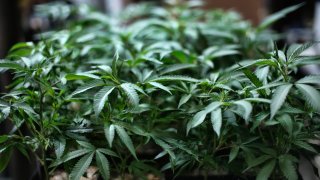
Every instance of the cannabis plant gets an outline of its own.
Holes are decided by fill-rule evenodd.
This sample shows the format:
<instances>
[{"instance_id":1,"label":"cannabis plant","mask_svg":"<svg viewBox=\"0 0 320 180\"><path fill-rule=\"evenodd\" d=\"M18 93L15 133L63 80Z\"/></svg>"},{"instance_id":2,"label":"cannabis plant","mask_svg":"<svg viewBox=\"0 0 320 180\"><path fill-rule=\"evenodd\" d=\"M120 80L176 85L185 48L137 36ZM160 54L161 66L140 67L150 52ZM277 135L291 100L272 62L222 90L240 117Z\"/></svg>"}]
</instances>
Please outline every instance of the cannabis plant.
<instances>
[{"instance_id":1,"label":"cannabis plant","mask_svg":"<svg viewBox=\"0 0 320 180\"><path fill-rule=\"evenodd\" d=\"M148 4L131 6L118 18L112 18L84 6L76 7L62 4L38 7L39 12L47 15L51 20L68 22L58 24L57 30L39 34L39 41L35 43L19 43L13 46L5 60L0 61L0 71L10 71L14 76L12 84L8 87L11 91L2 95L0 102L0 120L12 123L12 131L0 136L0 172L4 169L9 161L13 150L17 150L27 157L35 156L43 168L45 180L56 170L62 169L69 173L70 179L79 180L90 166L96 166L100 175L104 180L119 176L123 178L128 174L143 179L150 173L161 176L172 170L175 176L191 171L198 170L206 175L214 173L228 173L243 177L255 177L259 180L271 178L278 179L298 179L297 166L299 156L311 157L317 153L318 147L310 143L319 137L320 105L320 77L316 75L302 77L297 74L300 66L319 63L319 57L305 57L301 53L314 44L293 45L280 51L273 43L273 38L278 36L266 29L274 22L302 5L290 7L266 18L258 27L254 27L234 12L226 12L219 10L203 11L191 3L159 7ZM28 129L29 134L24 134L21 128Z\"/></svg>"}]
</instances>

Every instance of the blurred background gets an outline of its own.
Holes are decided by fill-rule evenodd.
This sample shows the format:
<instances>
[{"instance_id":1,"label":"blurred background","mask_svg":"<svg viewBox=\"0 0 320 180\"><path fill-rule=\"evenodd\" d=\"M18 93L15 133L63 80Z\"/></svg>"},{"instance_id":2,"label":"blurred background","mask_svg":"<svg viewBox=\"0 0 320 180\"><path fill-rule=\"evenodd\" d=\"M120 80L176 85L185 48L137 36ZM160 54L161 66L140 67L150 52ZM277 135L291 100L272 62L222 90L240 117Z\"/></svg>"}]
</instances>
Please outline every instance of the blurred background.
<instances>
[{"instance_id":1,"label":"blurred background","mask_svg":"<svg viewBox=\"0 0 320 180\"><path fill-rule=\"evenodd\" d=\"M203 8L208 9L216 9L235 10L254 25L259 24L267 15L289 6L305 2L304 6L273 25L272 29L277 32L283 34L284 38L278 42L279 47L282 47L286 44L300 43L308 41L320 40L320 0L286 0L224 0L202 0L205 5ZM36 5L53 2L53 0L0 0L0 59L4 59L8 51L13 44L23 41L34 41L35 34L51 29L55 27L49 20L42 17L35 13ZM0 174L0 180L20 180L29 179L32 175L33 169L38 169L37 164L29 161L20 154L16 153L9 167L4 173ZM144 0L64 0L65 3L78 5L83 3L91 5L97 9L110 15L115 16L130 4L142 2ZM10 82L10 74L2 74L0 77L0 92L6 92L5 86ZM320 74L319 66L306 68L309 73ZM8 129L8 125L2 125L0 128L0 135L4 133ZM316 49L309 52L305 52L315 55L320 53ZM150 0L148 1L161 4L162 0ZM52 13L61 13L58 11Z\"/></svg>"}]
</instances>

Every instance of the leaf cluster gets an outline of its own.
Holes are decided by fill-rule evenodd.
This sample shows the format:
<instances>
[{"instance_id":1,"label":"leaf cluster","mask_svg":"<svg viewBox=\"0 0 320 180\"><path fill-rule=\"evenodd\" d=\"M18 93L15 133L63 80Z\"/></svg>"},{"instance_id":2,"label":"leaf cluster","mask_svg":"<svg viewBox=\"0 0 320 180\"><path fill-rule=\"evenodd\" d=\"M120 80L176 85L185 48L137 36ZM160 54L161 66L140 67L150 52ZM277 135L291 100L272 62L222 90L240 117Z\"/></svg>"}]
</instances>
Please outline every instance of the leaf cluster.
<instances>
[{"instance_id":1,"label":"leaf cluster","mask_svg":"<svg viewBox=\"0 0 320 180\"><path fill-rule=\"evenodd\" d=\"M10 86L11 91L0 98L0 122L9 121L14 125L10 133L0 136L0 171L5 168L14 148L20 151L26 156L35 155L44 168L47 176L58 167L70 172L70 179L79 179L90 165L96 165L104 180L116 175L124 176L127 172L139 177L152 173L161 176L162 172L172 170L176 175L190 170L199 169L205 171L224 171L242 176L256 176L258 180L274 177L293 180L298 179L297 166L299 154L316 154L318 147L308 142L319 137L320 103L320 76L308 76L297 79L297 70L300 66L319 63L319 57L303 57L302 52L314 44L310 43L302 45L293 45L281 51L272 42L276 36L266 30L270 24L299 7L300 5L288 8L269 17L259 27L253 27L234 12L225 12L220 10L206 11L196 8L193 3L176 6L159 7L146 4L131 6L117 20L82 6L78 9L69 5L52 6L51 11L44 11L50 7L41 6L42 12L54 14L53 20L64 20L68 22L61 29L39 35L40 41L36 43L19 43L12 47L6 60L0 61L0 71L10 70L14 75L14 80ZM24 126L32 133L28 137L19 130ZM146 158L147 149L151 150L152 158ZM72 17L80 17L75 20L66 20Z\"/></svg>"}]
</instances>

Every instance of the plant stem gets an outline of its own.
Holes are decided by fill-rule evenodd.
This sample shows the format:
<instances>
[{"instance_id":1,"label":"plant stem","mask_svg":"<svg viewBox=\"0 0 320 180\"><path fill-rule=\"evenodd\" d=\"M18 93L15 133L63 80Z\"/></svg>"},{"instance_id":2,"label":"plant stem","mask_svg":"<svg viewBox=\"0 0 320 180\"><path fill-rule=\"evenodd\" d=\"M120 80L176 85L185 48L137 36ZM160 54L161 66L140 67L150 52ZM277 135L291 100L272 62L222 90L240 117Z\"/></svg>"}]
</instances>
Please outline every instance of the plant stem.
<instances>
[{"instance_id":1,"label":"plant stem","mask_svg":"<svg viewBox=\"0 0 320 180\"><path fill-rule=\"evenodd\" d=\"M44 133L43 115L43 101L44 93L42 92L41 83L39 83L39 90L40 96L39 101L39 113L40 129L40 134L43 135L44 135L45 131ZM39 139L39 140L41 144L40 146L41 150L43 165L42 163L44 172L45 180L48 180L49 178L48 169L46 159L45 145L43 141L43 139Z\"/></svg>"},{"instance_id":2,"label":"plant stem","mask_svg":"<svg viewBox=\"0 0 320 180\"><path fill-rule=\"evenodd\" d=\"M43 147L41 147L42 152L43 166L45 178L45 180L49 180L49 175L47 165L46 159L46 155L45 148Z\"/></svg>"}]
</instances>

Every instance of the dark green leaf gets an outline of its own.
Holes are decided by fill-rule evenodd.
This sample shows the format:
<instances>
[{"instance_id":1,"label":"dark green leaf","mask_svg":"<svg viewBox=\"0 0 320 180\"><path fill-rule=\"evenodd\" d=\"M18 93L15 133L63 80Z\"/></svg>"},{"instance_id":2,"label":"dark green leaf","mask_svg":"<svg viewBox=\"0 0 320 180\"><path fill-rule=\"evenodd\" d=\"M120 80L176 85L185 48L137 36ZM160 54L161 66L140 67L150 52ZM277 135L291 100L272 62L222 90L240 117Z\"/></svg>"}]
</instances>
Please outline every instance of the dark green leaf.
<instances>
[{"instance_id":1,"label":"dark green leaf","mask_svg":"<svg viewBox=\"0 0 320 180\"><path fill-rule=\"evenodd\" d=\"M270 26L272 24L280 19L284 17L288 14L296 10L302 6L304 5L302 4L297 4L299 5L291 6L289 7L284 9L269 16L263 20L261 24L257 27L257 31L259 32L264 30Z\"/></svg>"},{"instance_id":2,"label":"dark green leaf","mask_svg":"<svg viewBox=\"0 0 320 180\"><path fill-rule=\"evenodd\" d=\"M79 180L81 177L86 171L90 165L92 161L94 155L93 151L92 153L86 155L81 158L76 164L73 168L70 174L70 180Z\"/></svg>"},{"instance_id":3,"label":"dark green leaf","mask_svg":"<svg viewBox=\"0 0 320 180\"><path fill-rule=\"evenodd\" d=\"M6 168L11 158L12 153L12 149L10 148L6 148L5 150L0 153L0 173L4 171Z\"/></svg>"},{"instance_id":4,"label":"dark green leaf","mask_svg":"<svg viewBox=\"0 0 320 180\"><path fill-rule=\"evenodd\" d=\"M290 158L285 155L281 155L283 156L279 157L279 164L280 170L281 170L283 175L289 180L297 180L298 178L297 170L294 165L294 163Z\"/></svg>"},{"instance_id":5,"label":"dark green leaf","mask_svg":"<svg viewBox=\"0 0 320 180\"><path fill-rule=\"evenodd\" d=\"M114 152L108 149L104 148L99 148L95 151L98 151L106 155L111 156L118 157L118 155Z\"/></svg>"},{"instance_id":6,"label":"dark green leaf","mask_svg":"<svg viewBox=\"0 0 320 180\"><path fill-rule=\"evenodd\" d=\"M262 169L259 172L257 176L256 180L268 180L275 167L276 163L276 160L272 160L270 161L264 165Z\"/></svg>"},{"instance_id":7,"label":"dark green leaf","mask_svg":"<svg viewBox=\"0 0 320 180\"><path fill-rule=\"evenodd\" d=\"M302 45L291 45L288 50L287 53L289 63L290 62L294 61L296 58L300 56L302 52L306 50L315 44L316 43L311 42L310 43L306 43Z\"/></svg>"},{"instance_id":8,"label":"dark green leaf","mask_svg":"<svg viewBox=\"0 0 320 180\"><path fill-rule=\"evenodd\" d=\"M121 83L121 88L123 89L127 96L129 100L130 104L135 105L133 106L138 106L139 104L139 97L135 89L132 85L131 83L123 83L122 85Z\"/></svg>"},{"instance_id":9,"label":"dark green leaf","mask_svg":"<svg viewBox=\"0 0 320 180\"><path fill-rule=\"evenodd\" d=\"M104 129L105 135L106 138L110 147L112 147L112 145L114 138L115 133L115 129L114 125L105 125Z\"/></svg>"},{"instance_id":10,"label":"dark green leaf","mask_svg":"<svg viewBox=\"0 0 320 180\"><path fill-rule=\"evenodd\" d=\"M20 70L24 70L24 67L19 64L18 63L6 60L0 60L0 70L5 69L9 69Z\"/></svg>"},{"instance_id":11,"label":"dark green leaf","mask_svg":"<svg viewBox=\"0 0 320 180\"><path fill-rule=\"evenodd\" d=\"M77 150L70 152L65 155L60 159L58 159L52 163L49 167L54 167L59 165L63 163L76 158L88 153L92 151L91 149L80 149L78 150Z\"/></svg>"},{"instance_id":12,"label":"dark green leaf","mask_svg":"<svg viewBox=\"0 0 320 180\"><path fill-rule=\"evenodd\" d=\"M213 129L216 133L219 137L220 136L220 132L222 124L222 115L221 108L220 108L213 110L211 113L211 121L213 128Z\"/></svg>"},{"instance_id":13,"label":"dark green leaf","mask_svg":"<svg viewBox=\"0 0 320 180\"><path fill-rule=\"evenodd\" d=\"M172 94L169 88L157 82L149 82L149 84L153 86L163 90L167 92L171 95L172 95Z\"/></svg>"},{"instance_id":14,"label":"dark green leaf","mask_svg":"<svg viewBox=\"0 0 320 180\"><path fill-rule=\"evenodd\" d=\"M131 139L125 130L125 129L120 126L116 125L115 124L115 128L117 132L117 133L119 136L124 145L126 146L133 156L137 159L136 152L135 154L135 149L134 147Z\"/></svg>"},{"instance_id":15,"label":"dark green leaf","mask_svg":"<svg viewBox=\"0 0 320 180\"><path fill-rule=\"evenodd\" d=\"M201 111L195 114L195 115L192 120L188 122L187 127L187 135L189 131L193 128L201 124L204 120L208 112L204 110L202 111Z\"/></svg>"},{"instance_id":16,"label":"dark green leaf","mask_svg":"<svg viewBox=\"0 0 320 180\"><path fill-rule=\"evenodd\" d=\"M0 138L0 144L5 142L10 138L6 135L1 135Z\"/></svg>"},{"instance_id":17,"label":"dark green leaf","mask_svg":"<svg viewBox=\"0 0 320 180\"><path fill-rule=\"evenodd\" d=\"M312 76L307 76L298 80L297 82L296 80L296 83L309 84L320 84L320 75L310 75Z\"/></svg>"},{"instance_id":18,"label":"dark green leaf","mask_svg":"<svg viewBox=\"0 0 320 180\"><path fill-rule=\"evenodd\" d=\"M228 163L232 162L237 156L240 148L239 146L235 146L233 147L232 147L229 155L229 159Z\"/></svg>"},{"instance_id":19,"label":"dark green leaf","mask_svg":"<svg viewBox=\"0 0 320 180\"><path fill-rule=\"evenodd\" d=\"M105 156L101 153L98 150L96 153L96 159L99 170L99 171L101 175L105 180L109 180L110 178L110 173L109 162Z\"/></svg>"},{"instance_id":20,"label":"dark green leaf","mask_svg":"<svg viewBox=\"0 0 320 180\"><path fill-rule=\"evenodd\" d=\"M185 76L177 75L169 75L165 76L161 76L157 78L152 79L151 81L180 81L195 82L199 82L199 80L189 77Z\"/></svg>"},{"instance_id":21,"label":"dark green leaf","mask_svg":"<svg viewBox=\"0 0 320 180\"><path fill-rule=\"evenodd\" d=\"M302 84L296 84L296 86L299 90L302 93L303 97L306 101L312 108L318 112L320 112L320 95L319 91L312 87L313 86Z\"/></svg>"},{"instance_id":22,"label":"dark green leaf","mask_svg":"<svg viewBox=\"0 0 320 180\"><path fill-rule=\"evenodd\" d=\"M257 166L263 163L272 158L272 156L268 155L263 155L259 157L254 159L250 162L249 161L249 165L248 167L245 171L252 168L253 167Z\"/></svg>"},{"instance_id":23,"label":"dark green leaf","mask_svg":"<svg viewBox=\"0 0 320 180\"><path fill-rule=\"evenodd\" d=\"M104 85L104 82L100 80L93 80L95 81L90 81L79 87L69 96L73 96L77 94L82 93L90 89Z\"/></svg>"},{"instance_id":24,"label":"dark green leaf","mask_svg":"<svg viewBox=\"0 0 320 180\"><path fill-rule=\"evenodd\" d=\"M94 109L96 116L98 116L102 110L105 105L105 104L108 99L109 94L113 91L115 87L110 86L106 86L104 87L99 91L95 94L94 99Z\"/></svg>"},{"instance_id":25,"label":"dark green leaf","mask_svg":"<svg viewBox=\"0 0 320 180\"><path fill-rule=\"evenodd\" d=\"M271 111L271 115L270 119L272 119L277 112L281 107L285 100L292 86L292 84L288 84L286 85L282 85L277 88L273 94L270 106Z\"/></svg>"},{"instance_id":26,"label":"dark green leaf","mask_svg":"<svg viewBox=\"0 0 320 180\"><path fill-rule=\"evenodd\" d=\"M78 73L76 74L68 74L65 76L66 80L79 80L94 79L98 79L99 81L100 77L99 76L89 73Z\"/></svg>"},{"instance_id":27,"label":"dark green leaf","mask_svg":"<svg viewBox=\"0 0 320 180\"><path fill-rule=\"evenodd\" d=\"M186 95L183 95L179 101L178 108L179 110L180 106L181 106L187 102L188 102L188 101L191 97L193 95L189 94L184 94Z\"/></svg>"},{"instance_id":28,"label":"dark green leaf","mask_svg":"<svg viewBox=\"0 0 320 180\"><path fill-rule=\"evenodd\" d=\"M296 140L298 141L294 141L294 144L300 148L304 149L311 152L317 153L317 150L316 150L309 144L308 143L301 140Z\"/></svg>"},{"instance_id":29,"label":"dark green leaf","mask_svg":"<svg viewBox=\"0 0 320 180\"><path fill-rule=\"evenodd\" d=\"M62 156L64 152L66 144L66 139L62 137L58 138L58 139L54 141L55 151L55 153L57 157L57 159L60 159Z\"/></svg>"},{"instance_id":30,"label":"dark green leaf","mask_svg":"<svg viewBox=\"0 0 320 180\"><path fill-rule=\"evenodd\" d=\"M284 128L288 133L291 137L293 130L293 123L291 118L288 114L284 114L280 116L277 119Z\"/></svg>"},{"instance_id":31,"label":"dark green leaf","mask_svg":"<svg viewBox=\"0 0 320 180\"><path fill-rule=\"evenodd\" d=\"M171 65L166 67L165 69L161 71L161 75L177 71L179 70L192 68L197 67L193 64L174 64L176 65Z\"/></svg>"},{"instance_id":32,"label":"dark green leaf","mask_svg":"<svg viewBox=\"0 0 320 180\"><path fill-rule=\"evenodd\" d=\"M253 108L252 107L251 103L248 102L243 100L239 100L239 101L232 102L239 107L240 111L241 113L242 111L241 115L246 121L247 123L249 119Z\"/></svg>"}]
</instances>

